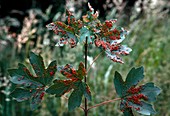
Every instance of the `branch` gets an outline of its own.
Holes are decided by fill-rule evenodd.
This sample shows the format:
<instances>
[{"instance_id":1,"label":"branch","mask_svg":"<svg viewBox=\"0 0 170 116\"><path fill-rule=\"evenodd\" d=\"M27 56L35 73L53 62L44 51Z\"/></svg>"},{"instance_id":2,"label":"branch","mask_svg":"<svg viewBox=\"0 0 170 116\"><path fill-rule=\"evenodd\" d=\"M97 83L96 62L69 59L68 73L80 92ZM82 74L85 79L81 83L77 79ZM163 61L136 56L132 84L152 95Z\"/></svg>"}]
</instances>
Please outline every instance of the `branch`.
<instances>
[{"instance_id":1,"label":"branch","mask_svg":"<svg viewBox=\"0 0 170 116\"><path fill-rule=\"evenodd\" d=\"M87 74L94 63L103 52L104 50L102 52L98 54L90 65L88 69L87 70Z\"/></svg>"},{"instance_id":2,"label":"branch","mask_svg":"<svg viewBox=\"0 0 170 116\"><path fill-rule=\"evenodd\" d=\"M121 98L115 98L115 99L102 102L93 106L89 107L88 110L92 109L93 108L94 108L107 104L111 102L115 102L116 101L121 100Z\"/></svg>"},{"instance_id":3,"label":"branch","mask_svg":"<svg viewBox=\"0 0 170 116\"><path fill-rule=\"evenodd\" d=\"M87 62L88 48L87 38L86 36L86 41L84 46L85 50L84 54L85 56L85 68L87 71ZM85 116L88 116L88 107L87 109L88 105L88 102L85 96L85 99L84 104L85 102L84 110ZM84 78L84 82L86 83L87 79L87 74Z\"/></svg>"},{"instance_id":4,"label":"branch","mask_svg":"<svg viewBox=\"0 0 170 116\"><path fill-rule=\"evenodd\" d=\"M85 108L82 106L80 106L81 109L85 111Z\"/></svg>"}]
</instances>

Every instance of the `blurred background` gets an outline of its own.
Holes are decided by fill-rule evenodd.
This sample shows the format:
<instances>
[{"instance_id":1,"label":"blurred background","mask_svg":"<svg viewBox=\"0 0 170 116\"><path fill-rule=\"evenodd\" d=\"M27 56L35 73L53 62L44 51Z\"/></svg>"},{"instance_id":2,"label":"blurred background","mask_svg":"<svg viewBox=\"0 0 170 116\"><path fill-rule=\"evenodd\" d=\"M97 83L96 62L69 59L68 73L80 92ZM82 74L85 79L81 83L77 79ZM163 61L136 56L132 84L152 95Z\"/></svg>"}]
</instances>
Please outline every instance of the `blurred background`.
<instances>
[{"instance_id":1,"label":"blurred background","mask_svg":"<svg viewBox=\"0 0 170 116\"><path fill-rule=\"evenodd\" d=\"M33 51L42 55L46 64L53 60L57 60L59 65L63 65L67 63L73 64L76 68L81 60L83 62L83 49L82 45L79 45L75 48L71 50L69 46L57 47L55 45L60 37L56 35L51 31L47 30L46 24L56 20L65 21L65 8L66 8L72 11L77 19L81 18L81 16L85 14L88 9L87 2L91 4L94 9L99 11L99 16L101 21L108 19L118 19L117 25L121 26L130 31L130 32L126 39L123 43L131 47L134 50L127 56L123 57L125 64L112 63L103 53L95 63L90 71L88 78L92 93L93 101L89 103L90 106L100 102L118 97L115 93L115 89L113 83L114 72L119 71L123 76L125 78L129 70L133 67L145 66L145 79L140 83L153 82L162 89L162 93L158 97L157 101L154 105L157 112L156 116L170 116L170 40L170 0L88 0L13 0L0 0L0 115L3 116L79 116L84 115L80 108L72 112L68 112L67 107L67 101L64 99L46 95L41 107L35 111L31 111L29 105L29 101L25 102L19 103L12 99L8 94L14 89L15 85L12 85L9 80L10 78L7 69L12 68L17 68L17 64L20 62L30 67L28 59L29 51ZM119 110L119 103L116 102L93 109L89 112L89 116L121 116L122 114ZM88 63L90 64L92 61L101 51L93 46L90 46L88 53ZM135 113L136 116L140 115Z\"/></svg>"}]
</instances>

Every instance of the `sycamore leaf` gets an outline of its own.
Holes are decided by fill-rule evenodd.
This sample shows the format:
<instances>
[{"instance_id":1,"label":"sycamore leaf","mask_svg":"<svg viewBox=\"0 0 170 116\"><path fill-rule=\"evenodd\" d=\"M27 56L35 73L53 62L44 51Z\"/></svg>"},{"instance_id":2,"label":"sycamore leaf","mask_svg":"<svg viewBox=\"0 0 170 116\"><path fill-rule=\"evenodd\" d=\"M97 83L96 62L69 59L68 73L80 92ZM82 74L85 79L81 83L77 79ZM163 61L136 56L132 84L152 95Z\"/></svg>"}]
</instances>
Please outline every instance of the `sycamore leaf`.
<instances>
[{"instance_id":1,"label":"sycamore leaf","mask_svg":"<svg viewBox=\"0 0 170 116\"><path fill-rule=\"evenodd\" d=\"M86 27L84 27L80 29L80 41L81 43L85 43L86 41L86 37L87 39L87 43L92 43L92 38L95 38L92 36L92 32Z\"/></svg>"},{"instance_id":2,"label":"sycamore leaf","mask_svg":"<svg viewBox=\"0 0 170 116\"><path fill-rule=\"evenodd\" d=\"M80 78L82 80L86 74L86 70L83 63L81 62L79 65L79 67L77 71L77 75L79 79Z\"/></svg>"},{"instance_id":3,"label":"sycamore leaf","mask_svg":"<svg viewBox=\"0 0 170 116\"><path fill-rule=\"evenodd\" d=\"M30 57L29 59L31 64L33 68L35 73L36 73L36 76L34 80L38 81L39 82L44 85L46 85L50 83L53 79L53 77L56 71L56 65L57 67L56 62L56 61L51 62L47 69L45 69L44 62L43 63L43 58L39 55L37 55L32 52L30 53Z\"/></svg>"},{"instance_id":4,"label":"sycamore leaf","mask_svg":"<svg viewBox=\"0 0 170 116\"><path fill-rule=\"evenodd\" d=\"M105 52L106 54L110 59L111 60L115 62L124 63L121 57L119 56L122 55L127 55L133 50L125 45L111 45L107 43L106 44L104 47L106 48L103 48L107 50Z\"/></svg>"},{"instance_id":5,"label":"sycamore leaf","mask_svg":"<svg viewBox=\"0 0 170 116\"><path fill-rule=\"evenodd\" d=\"M88 11L86 15L82 16L83 20L83 22L84 22L88 24L96 20L98 17L99 15L97 10L94 14L94 10L90 4L89 2L88 5L88 6L90 10Z\"/></svg>"},{"instance_id":6,"label":"sycamore leaf","mask_svg":"<svg viewBox=\"0 0 170 116\"><path fill-rule=\"evenodd\" d=\"M128 102L129 106L131 106L139 113L144 114L142 115L147 115L156 114L155 110L154 110L152 105L146 102L142 101L141 100L141 104L136 104L132 102Z\"/></svg>"},{"instance_id":7,"label":"sycamore leaf","mask_svg":"<svg viewBox=\"0 0 170 116\"><path fill-rule=\"evenodd\" d=\"M35 94L36 90L31 90L30 92L30 89L18 88L17 88L9 94L11 95L11 96L15 98L18 102L21 102L27 100L34 94Z\"/></svg>"},{"instance_id":8,"label":"sycamore leaf","mask_svg":"<svg viewBox=\"0 0 170 116\"><path fill-rule=\"evenodd\" d=\"M124 63L121 57L117 55L113 52L110 52L110 50L109 50L105 51L105 52L108 58L110 58L110 60L114 61L112 62Z\"/></svg>"},{"instance_id":9,"label":"sycamore leaf","mask_svg":"<svg viewBox=\"0 0 170 116\"><path fill-rule=\"evenodd\" d=\"M55 80L53 85L49 87L46 91L46 92L51 94L55 94L56 97L60 97L71 90L73 87L72 88L73 84L72 80Z\"/></svg>"},{"instance_id":10,"label":"sycamore leaf","mask_svg":"<svg viewBox=\"0 0 170 116\"><path fill-rule=\"evenodd\" d=\"M146 83L146 84L142 86L142 90L140 92L146 96L148 96L148 97L147 101L150 102L155 102L156 100L156 96L160 94L161 93L161 89L155 86L154 83Z\"/></svg>"},{"instance_id":11,"label":"sycamore leaf","mask_svg":"<svg viewBox=\"0 0 170 116\"><path fill-rule=\"evenodd\" d=\"M51 94L54 94L59 97L66 93L67 91L68 93L71 89L75 89L77 85L77 83L81 82L81 81L84 77L86 74L86 69L84 68L84 64L81 62L79 65L79 66L78 70L74 69L71 65L68 64L63 67L58 67L58 69L62 75L63 75L68 79L64 80L55 80L53 85L49 87L46 91Z\"/></svg>"},{"instance_id":12,"label":"sycamore leaf","mask_svg":"<svg viewBox=\"0 0 170 116\"><path fill-rule=\"evenodd\" d=\"M149 115L154 114L156 113L154 109L153 108L152 104L150 102L156 101L156 96L160 94L161 91L160 88L156 87L153 83L148 83L146 84L135 88L133 85L128 91L127 90L128 95L124 97L123 98L126 103L124 104L123 109L132 108L136 110L138 112L145 115Z\"/></svg>"},{"instance_id":13,"label":"sycamore leaf","mask_svg":"<svg viewBox=\"0 0 170 116\"><path fill-rule=\"evenodd\" d=\"M74 67L73 69L71 65L67 64L66 66L62 67L61 66L59 70L61 73L62 74L67 78L70 79L78 80L82 80L86 74L86 70L83 63L81 62L79 65L79 66L78 70L75 70Z\"/></svg>"},{"instance_id":14,"label":"sycamore leaf","mask_svg":"<svg viewBox=\"0 0 170 116\"><path fill-rule=\"evenodd\" d=\"M127 107L126 109L123 107L127 106L127 104L126 100L122 99L120 105L120 110L123 112L124 116L134 116L132 111L131 107Z\"/></svg>"},{"instance_id":15,"label":"sycamore leaf","mask_svg":"<svg viewBox=\"0 0 170 116\"><path fill-rule=\"evenodd\" d=\"M107 20L102 24L100 24L100 29L99 33L95 33L99 36L96 36L99 38L95 44L97 47L101 47L100 46L104 49L106 54L110 59L111 60L114 62L124 63L121 57L121 55L127 55L133 50L125 45L121 45L121 44L125 38L127 34L127 31L123 28L119 28L115 27L115 24L116 20ZM103 36L100 38L98 37Z\"/></svg>"},{"instance_id":16,"label":"sycamore leaf","mask_svg":"<svg viewBox=\"0 0 170 116\"><path fill-rule=\"evenodd\" d=\"M36 88L38 86L44 86L40 83L33 80L35 80L35 76L33 76L27 68L27 67L22 64L19 63L18 65L18 69L9 69L8 72L12 78L10 80L12 83L20 85L25 87Z\"/></svg>"},{"instance_id":17,"label":"sycamore leaf","mask_svg":"<svg viewBox=\"0 0 170 116\"><path fill-rule=\"evenodd\" d=\"M30 100L30 104L31 110L35 110L39 105L40 107L40 104L44 96L45 92L44 93L44 88L29 89L27 88L17 88L12 92L9 94L19 102L26 101L26 100Z\"/></svg>"},{"instance_id":18,"label":"sycamore leaf","mask_svg":"<svg viewBox=\"0 0 170 116\"><path fill-rule=\"evenodd\" d=\"M45 68L42 57L37 55L32 52L30 53L30 57L29 59L31 64L33 68L35 73L36 73L36 76L35 76L29 71L27 67L22 64L19 63L18 65L18 69L9 69L8 71L10 75L12 78L11 77L11 82L14 82L12 83L17 84L25 86L31 86L29 87L34 88L34 86L41 86L49 84L53 79L55 73L57 69L56 68L56 61L51 62L47 69L45 69Z\"/></svg>"},{"instance_id":19,"label":"sycamore leaf","mask_svg":"<svg viewBox=\"0 0 170 116\"><path fill-rule=\"evenodd\" d=\"M76 32L78 27L79 27L78 24L78 22L72 23L74 22L72 17L72 16L67 17L70 18L72 19L68 19L70 20L69 21L68 23L71 25L66 25L65 23L58 21L51 23L46 26L49 30L53 30L56 34L62 37L56 45L61 46L65 44L70 44L71 48L75 47L77 45L78 41Z\"/></svg>"},{"instance_id":20,"label":"sycamore leaf","mask_svg":"<svg viewBox=\"0 0 170 116\"><path fill-rule=\"evenodd\" d=\"M135 87L144 77L143 72L144 74L144 70L143 67L140 67L136 69L134 68L132 68L129 72L125 81L123 81L122 77L116 70L115 74L114 83L117 94L121 97L125 96L129 93L127 93L128 89L132 88L130 87Z\"/></svg>"},{"instance_id":21,"label":"sycamore leaf","mask_svg":"<svg viewBox=\"0 0 170 116\"><path fill-rule=\"evenodd\" d=\"M32 52L30 52L30 58L29 59L32 66L35 72L37 77L44 77L44 75L46 72L45 73L45 68L44 64L43 59L40 55L37 55Z\"/></svg>"},{"instance_id":22,"label":"sycamore leaf","mask_svg":"<svg viewBox=\"0 0 170 116\"><path fill-rule=\"evenodd\" d=\"M78 89L74 89L74 90L71 94L68 100L68 107L69 111L71 111L75 109L75 108L80 106L81 104L83 93L79 88Z\"/></svg>"},{"instance_id":23,"label":"sycamore leaf","mask_svg":"<svg viewBox=\"0 0 170 116\"><path fill-rule=\"evenodd\" d=\"M114 83L117 94L121 97L124 95L124 90L125 86L124 88L124 82L121 75L120 76L119 72L116 71L115 74Z\"/></svg>"},{"instance_id":24,"label":"sycamore leaf","mask_svg":"<svg viewBox=\"0 0 170 116\"><path fill-rule=\"evenodd\" d=\"M122 112L124 112L124 116L133 115L132 110L133 109L142 114L147 115L155 114L156 113L152 106L153 105L149 102L153 102L156 100L156 96L160 94L161 90L161 89L153 85L155 84L151 83L146 83L145 85L137 86L136 88L136 86L144 77L144 71L143 67L138 67L140 68L132 68L128 74L126 79L124 82L121 75L117 72L115 72L115 74L114 83L117 94L121 97L121 101L120 108Z\"/></svg>"},{"instance_id":25,"label":"sycamore leaf","mask_svg":"<svg viewBox=\"0 0 170 116\"><path fill-rule=\"evenodd\" d=\"M87 99L87 100L91 101L92 100L90 88L86 83L82 82L80 86L80 88L83 93L83 94Z\"/></svg>"},{"instance_id":26,"label":"sycamore leaf","mask_svg":"<svg viewBox=\"0 0 170 116\"><path fill-rule=\"evenodd\" d=\"M75 89L74 90L70 96L69 98L68 107L69 111L71 111L75 109L75 108L80 106L82 97L84 95L87 99L91 101L91 94L89 86L85 83L80 81L79 79L79 81L67 80L55 80L54 83L54 85L53 85L46 90L46 92L51 94L55 94L56 97L60 97L71 90L71 89Z\"/></svg>"},{"instance_id":27,"label":"sycamore leaf","mask_svg":"<svg viewBox=\"0 0 170 116\"><path fill-rule=\"evenodd\" d=\"M30 53L30 57L29 59L32 66L36 75L35 77L30 71L29 71L27 67L22 64L20 64L18 65L18 69L9 69L8 71L11 77L11 82L13 82L15 84L20 85L20 87L15 89L10 95L20 102L21 101L30 100L30 105L32 110L34 110L39 106L44 95L45 94L44 89L46 85L50 84L53 79L55 73L57 69L56 62L56 61L51 62L47 68L45 68L42 57L39 55L37 55L32 52Z\"/></svg>"},{"instance_id":28,"label":"sycamore leaf","mask_svg":"<svg viewBox=\"0 0 170 116\"><path fill-rule=\"evenodd\" d=\"M130 109L127 109L123 112L124 116L134 116L132 110L133 109L128 108Z\"/></svg>"},{"instance_id":29,"label":"sycamore leaf","mask_svg":"<svg viewBox=\"0 0 170 116\"><path fill-rule=\"evenodd\" d=\"M95 12L91 5L88 2L89 11L85 14L87 15L82 16L82 21L80 20L76 20L72 12L68 10L66 10L67 23L66 24L62 22L58 21L48 24L47 27L49 30L53 30L57 35L61 36L60 40L59 41L56 45L57 46L62 46L66 44L70 44L71 48L74 48L77 44L78 43L86 43L91 44L95 43L96 47L99 47L103 49L110 60L114 61L112 62L124 63L124 62L121 57L121 56L125 55L129 55L132 50L131 48L130 48L125 45L121 45L121 44L126 38L127 33L128 35L128 31L125 29L114 24L118 21L115 19L107 20L102 23L100 21L98 18L99 15L97 11Z\"/></svg>"},{"instance_id":30,"label":"sycamore leaf","mask_svg":"<svg viewBox=\"0 0 170 116\"><path fill-rule=\"evenodd\" d=\"M66 10L67 20L68 24L70 24L74 26L74 24L76 21L75 17L74 16L71 11L70 12L67 8Z\"/></svg>"},{"instance_id":31,"label":"sycamore leaf","mask_svg":"<svg viewBox=\"0 0 170 116\"><path fill-rule=\"evenodd\" d=\"M126 81L127 89L128 89L133 86L136 86L144 77L144 73L143 75L144 71L144 68L142 67L140 67L136 69L134 68L132 68L128 74L125 83Z\"/></svg>"},{"instance_id":32,"label":"sycamore leaf","mask_svg":"<svg viewBox=\"0 0 170 116\"><path fill-rule=\"evenodd\" d=\"M45 91L43 90L39 90L41 91L37 91L33 96L30 102L30 104L31 110L35 110L39 107L42 100L45 94Z\"/></svg>"},{"instance_id":33,"label":"sycamore leaf","mask_svg":"<svg viewBox=\"0 0 170 116\"><path fill-rule=\"evenodd\" d=\"M82 82L83 79L86 74L86 70L83 63L81 62L79 65L78 70L74 69L71 65L68 64L63 67L58 67L58 71L68 79L62 80L55 80L53 85L49 87L46 91L48 93L55 95L56 97L60 97L66 93L71 91L72 89L73 91L70 96L68 102L68 107L69 111L71 111L75 109L75 108L80 106L83 94L90 102L91 100L91 94L90 87L84 82Z\"/></svg>"}]
</instances>

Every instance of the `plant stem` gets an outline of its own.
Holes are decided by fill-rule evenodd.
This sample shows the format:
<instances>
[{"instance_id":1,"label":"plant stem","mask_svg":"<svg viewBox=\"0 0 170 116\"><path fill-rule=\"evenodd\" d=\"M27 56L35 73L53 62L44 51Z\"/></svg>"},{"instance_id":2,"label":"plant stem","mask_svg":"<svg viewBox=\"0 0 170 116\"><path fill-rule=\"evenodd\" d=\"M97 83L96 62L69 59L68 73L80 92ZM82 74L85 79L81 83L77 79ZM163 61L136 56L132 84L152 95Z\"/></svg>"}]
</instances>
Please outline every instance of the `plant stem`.
<instances>
[{"instance_id":1,"label":"plant stem","mask_svg":"<svg viewBox=\"0 0 170 116\"><path fill-rule=\"evenodd\" d=\"M103 106L105 104L109 104L107 103L118 101L116 100L121 100L121 98L115 98L115 99L102 102L93 106L89 107L88 110L92 109L93 108L100 107L98 106Z\"/></svg>"},{"instance_id":2,"label":"plant stem","mask_svg":"<svg viewBox=\"0 0 170 116\"><path fill-rule=\"evenodd\" d=\"M87 74L88 73L93 64L103 52L104 50L102 52L97 55L87 70Z\"/></svg>"},{"instance_id":3,"label":"plant stem","mask_svg":"<svg viewBox=\"0 0 170 116\"><path fill-rule=\"evenodd\" d=\"M87 55L88 49L87 38L86 36L86 41L84 46L85 48L85 53L84 51L85 57L85 68L87 71ZM85 100L85 109L84 107L85 116L88 116L87 101L86 97ZM85 84L87 81L87 74L84 79Z\"/></svg>"}]
</instances>

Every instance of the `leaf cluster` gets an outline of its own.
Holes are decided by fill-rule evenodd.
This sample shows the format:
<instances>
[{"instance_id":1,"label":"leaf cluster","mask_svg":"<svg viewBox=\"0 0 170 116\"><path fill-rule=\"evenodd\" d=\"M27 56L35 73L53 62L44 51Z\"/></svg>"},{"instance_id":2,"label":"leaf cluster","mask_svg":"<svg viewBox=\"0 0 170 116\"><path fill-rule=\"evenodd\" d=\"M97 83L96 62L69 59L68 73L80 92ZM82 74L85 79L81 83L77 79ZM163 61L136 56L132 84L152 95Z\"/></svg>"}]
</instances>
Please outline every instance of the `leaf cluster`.
<instances>
[{"instance_id":1,"label":"leaf cluster","mask_svg":"<svg viewBox=\"0 0 170 116\"><path fill-rule=\"evenodd\" d=\"M123 55L127 55L133 50L125 45L121 45L121 44L125 38L128 33L128 31L121 27L116 26L116 19L111 20L107 20L104 22L102 24L98 18L99 15L97 11L95 13L94 10L89 3L88 5L90 10L88 11L86 15L82 16L82 20L76 20L73 14L68 10L66 11L67 19L67 23L61 22L59 21L53 22L47 25L48 30L52 30L56 33L55 34L62 36L61 37L59 41L56 45L57 46L62 46L66 44L69 44L71 48L72 48L76 47L78 43L85 43L87 38L87 42L88 44L92 44L94 43L97 48L103 49L108 57L114 62L124 63L121 57L119 56Z\"/></svg>"},{"instance_id":2,"label":"leaf cluster","mask_svg":"<svg viewBox=\"0 0 170 116\"><path fill-rule=\"evenodd\" d=\"M53 94L55 94L56 97L60 97L66 93L71 91L73 88L73 91L69 98L68 102L68 106L69 110L72 110L80 106L83 94L88 100L91 100L91 94L89 86L84 82L82 81L84 77L85 75L86 77L86 71L83 63L80 63L79 66L78 70L76 70L68 64L67 65L63 67L57 66L56 61L51 62L47 68L45 68L43 60L41 56L32 52L31 51L29 60L36 75L33 75L28 69L25 65L21 64L18 65L18 69L9 69L8 71L11 77L11 82L18 85L17 86L16 88L10 95L13 97L19 102L21 102L26 100L30 100L30 105L32 110L35 110L40 104L43 98L46 93ZM57 70L68 79L65 80L54 80L54 76ZM53 80L53 84L51 84L52 82Z\"/></svg>"}]
</instances>

